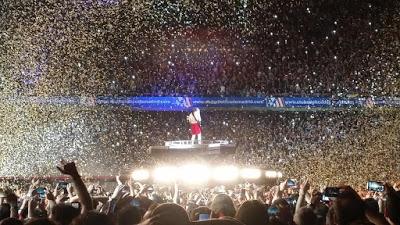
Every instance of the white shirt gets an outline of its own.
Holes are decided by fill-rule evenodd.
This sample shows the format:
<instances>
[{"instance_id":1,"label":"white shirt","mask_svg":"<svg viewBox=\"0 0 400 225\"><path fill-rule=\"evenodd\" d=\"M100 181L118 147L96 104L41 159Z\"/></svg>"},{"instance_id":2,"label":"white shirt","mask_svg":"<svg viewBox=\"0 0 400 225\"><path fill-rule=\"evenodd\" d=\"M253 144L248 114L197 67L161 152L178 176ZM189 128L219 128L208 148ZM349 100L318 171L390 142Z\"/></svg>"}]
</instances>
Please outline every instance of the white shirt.
<instances>
[{"instance_id":1,"label":"white shirt","mask_svg":"<svg viewBox=\"0 0 400 225\"><path fill-rule=\"evenodd\" d=\"M200 111L199 110L195 110L197 111L190 113L190 116L189 114L188 118L190 124L200 123L201 121Z\"/></svg>"}]
</instances>

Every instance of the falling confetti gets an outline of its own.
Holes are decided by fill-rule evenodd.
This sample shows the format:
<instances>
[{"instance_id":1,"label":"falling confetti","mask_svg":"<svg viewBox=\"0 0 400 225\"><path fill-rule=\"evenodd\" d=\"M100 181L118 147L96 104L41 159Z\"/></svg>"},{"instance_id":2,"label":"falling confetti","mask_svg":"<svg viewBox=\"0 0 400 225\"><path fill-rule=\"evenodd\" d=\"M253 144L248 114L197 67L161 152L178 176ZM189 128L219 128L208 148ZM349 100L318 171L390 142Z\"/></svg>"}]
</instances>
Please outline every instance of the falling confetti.
<instances>
[{"instance_id":1,"label":"falling confetti","mask_svg":"<svg viewBox=\"0 0 400 225\"><path fill-rule=\"evenodd\" d=\"M89 98L95 96L265 96L273 95L362 96L400 96L400 43L399 38L400 2L392 0L379 2L347 1L235 1L169 1L161 0L153 1L137 0L19 1L5 0L0 5L0 99L19 98L30 96L64 96ZM187 125L182 122L182 114L135 112L128 107L67 105L41 105L30 103L7 102L2 100L0 104L0 175L39 175L55 174L54 165L62 158L79 161L84 174L113 174L152 162L146 151L149 146L158 144L167 139L187 139ZM339 172L343 179L359 180L366 174L377 177L384 171L391 179L397 172L391 171L399 157L395 150L399 148L399 118L395 110L377 111L363 112L354 111L310 113L230 112L206 112L208 126L206 136L210 139L228 139L239 143L238 163L286 169L287 175L306 170L311 176L323 175L335 179ZM341 167L351 164L356 172L351 174ZM295 167L300 163L305 166L304 170Z\"/></svg>"}]
</instances>

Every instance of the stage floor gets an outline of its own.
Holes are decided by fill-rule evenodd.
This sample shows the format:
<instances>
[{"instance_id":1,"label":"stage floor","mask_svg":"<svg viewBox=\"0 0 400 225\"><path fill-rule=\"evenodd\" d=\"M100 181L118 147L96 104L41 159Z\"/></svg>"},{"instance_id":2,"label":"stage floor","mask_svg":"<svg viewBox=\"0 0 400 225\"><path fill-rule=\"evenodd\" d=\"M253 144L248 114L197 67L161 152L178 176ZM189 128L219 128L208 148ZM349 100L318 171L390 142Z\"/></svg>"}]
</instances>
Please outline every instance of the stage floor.
<instances>
[{"instance_id":1,"label":"stage floor","mask_svg":"<svg viewBox=\"0 0 400 225\"><path fill-rule=\"evenodd\" d=\"M232 154L236 154L236 144L232 142L225 140L202 140L201 142L188 140L177 140L175 141L165 141L165 146L151 146L149 149L149 153L154 156L170 154L177 155L185 155L189 154L202 155L217 155L221 154L223 155Z\"/></svg>"}]
</instances>

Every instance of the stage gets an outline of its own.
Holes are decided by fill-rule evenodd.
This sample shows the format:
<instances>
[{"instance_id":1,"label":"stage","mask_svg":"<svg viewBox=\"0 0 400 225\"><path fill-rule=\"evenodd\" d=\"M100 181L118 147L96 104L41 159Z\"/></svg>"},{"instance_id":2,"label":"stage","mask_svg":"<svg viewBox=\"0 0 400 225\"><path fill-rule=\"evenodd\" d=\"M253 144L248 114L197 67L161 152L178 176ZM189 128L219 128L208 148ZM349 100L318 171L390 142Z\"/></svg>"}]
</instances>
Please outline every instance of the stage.
<instances>
[{"instance_id":1,"label":"stage","mask_svg":"<svg viewBox=\"0 0 400 225\"><path fill-rule=\"evenodd\" d=\"M194 156L199 156L222 155L232 155L236 153L236 144L230 141L222 140L203 140L199 143L198 141L184 140L178 140L174 141L165 141L164 146L151 146L149 149L149 154L156 157L169 155L178 156L182 155L183 156L193 155Z\"/></svg>"}]
</instances>

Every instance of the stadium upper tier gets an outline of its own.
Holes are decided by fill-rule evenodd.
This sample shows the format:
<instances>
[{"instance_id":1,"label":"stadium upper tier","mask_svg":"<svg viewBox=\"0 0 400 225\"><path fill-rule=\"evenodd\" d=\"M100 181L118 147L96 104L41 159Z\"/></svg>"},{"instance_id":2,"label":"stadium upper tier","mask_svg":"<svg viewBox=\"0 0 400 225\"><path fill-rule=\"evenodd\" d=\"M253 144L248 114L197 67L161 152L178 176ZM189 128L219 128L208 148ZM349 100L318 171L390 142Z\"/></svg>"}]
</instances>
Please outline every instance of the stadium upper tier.
<instances>
[{"instance_id":1,"label":"stadium upper tier","mask_svg":"<svg viewBox=\"0 0 400 225\"><path fill-rule=\"evenodd\" d=\"M7 0L2 8L1 19L4 25L0 31L0 95L17 93L58 96L72 95L121 96L267 96L272 95L297 96L322 95L345 96L349 94L395 96L400 96L399 58L400 54L399 28L400 18L399 13L400 1L391 0L379 1L321 1L317 0L307 1L244 1L192 1L188 4L171 1L115 1L111 4L95 3L109 1L73 1L60 1L53 5L28 4ZM66 11L71 12L63 17Z\"/></svg>"}]
</instances>

